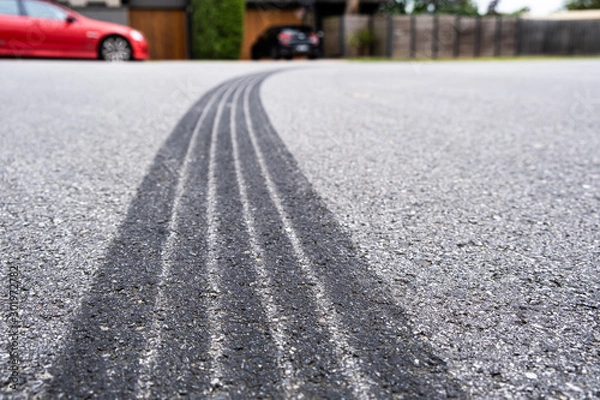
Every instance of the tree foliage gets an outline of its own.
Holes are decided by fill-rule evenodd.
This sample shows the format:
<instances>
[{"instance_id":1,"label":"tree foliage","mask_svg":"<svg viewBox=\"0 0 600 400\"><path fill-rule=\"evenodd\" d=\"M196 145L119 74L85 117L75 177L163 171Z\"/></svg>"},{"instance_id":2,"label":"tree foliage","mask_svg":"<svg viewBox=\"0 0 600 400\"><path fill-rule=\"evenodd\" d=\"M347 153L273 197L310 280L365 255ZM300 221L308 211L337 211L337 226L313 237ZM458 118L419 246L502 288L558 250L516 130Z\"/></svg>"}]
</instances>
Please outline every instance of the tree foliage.
<instances>
[{"instance_id":1,"label":"tree foliage","mask_svg":"<svg viewBox=\"0 0 600 400\"><path fill-rule=\"evenodd\" d=\"M523 7L513 12L503 14L504 16L513 17L520 17L524 14L526 14L530 12L531 11L530 7L526 7L528 6L524 7Z\"/></svg>"},{"instance_id":2,"label":"tree foliage","mask_svg":"<svg viewBox=\"0 0 600 400\"><path fill-rule=\"evenodd\" d=\"M478 15L478 7L474 4L472 0L416 0L414 10L415 13L420 13L427 12L445 14L472 15Z\"/></svg>"},{"instance_id":3,"label":"tree foliage","mask_svg":"<svg viewBox=\"0 0 600 400\"><path fill-rule=\"evenodd\" d=\"M192 0L193 13L192 20L193 44L193 52L194 58L205 59L239 59L243 36L243 26L245 7L245 0Z\"/></svg>"},{"instance_id":4,"label":"tree foliage","mask_svg":"<svg viewBox=\"0 0 600 400\"><path fill-rule=\"evenodd\" d=\"M569 10L583 10L596 9L600 9L600 0L568 0L566 3L566 8Z\"/></svg>"},{"instance_id":5,"label":"tree foliage","mask_svg":"<svg viewBox=\"0 0 600 400\"><path fill-rule=\"evenodd\" d=\"M389 14L405 14L409 12L417 14L426 13L451 14L464 15L478 15L478 6L471 0L389 0L387 3L383 4L379 11Z\"/></svg>"},{"instance_id":6,"label":"tree foliage","mask_svg":"<svg viewBox=\"0 0 600 400\"><path fill-rule=\"evenodd\" d=\"M500 2L500 0L491 0L488 6L487 15L498 15L497 8Z\"/></svg>"},{"instance_id":7,"label":"tree foliage","mask_svg":"<svg viewBox=\"0 0 600 400\"><path fill-rule=\"evenodd\" d=\"M408 0L388 0L387 2L381 5L379 11L385 14L407 14L407 6Z\"/></svg>"}]
</instances>

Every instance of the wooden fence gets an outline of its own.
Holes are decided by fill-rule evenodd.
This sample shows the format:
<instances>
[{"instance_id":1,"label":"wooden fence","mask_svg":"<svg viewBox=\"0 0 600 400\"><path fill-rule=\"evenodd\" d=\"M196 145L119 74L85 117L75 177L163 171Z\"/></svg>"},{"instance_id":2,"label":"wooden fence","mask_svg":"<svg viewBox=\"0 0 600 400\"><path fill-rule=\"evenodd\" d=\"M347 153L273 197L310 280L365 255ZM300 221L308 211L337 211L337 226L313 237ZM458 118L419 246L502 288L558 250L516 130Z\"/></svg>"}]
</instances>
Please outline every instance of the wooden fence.
<instances>
[{"instance_id":1,"label":"wooden fence","mask_svg":"<svg viewBox=\"0 0 600 400\"><path fill-rule=\"evenodd\" d=\"M573 20L567 21L553 20L549 21L537 20L521 20L521 41L519 47L519 54L527 55L532 54L580 55L595 55L600 54L600 20Z\"/></svg>"},{"instance_id":2,"label":"wooden fence","mask_svg":"<svg viewBox=\"0 0 600 400\"><path fill-rule=\"evenodd\" d=\"M398 58L428 58L485 57L523 55L593 55L600 54L600 20L579 20L559 21L533 20L503 17L467 17L443 15L397 16L361 16L330 17L324 20L324 53L326 57L351 57L357 55L357 50L349 45L349 38L362 29L369 29L374 39L370 46L370 56Z\"/></svg>"},{"instance_id":3,"label":"wooden fence","mask_svg":"<svg viewBox=\"0 0 600 400\"><path fill-rule=\"evenodd\" d=\"M143 32L148 41L150 53L150 58L155 60L184 59L188 58L188 50L186 26L186 14L184 10L142 9L129 9L129 24L130 26Z\"/></svg>"}]
</instances>

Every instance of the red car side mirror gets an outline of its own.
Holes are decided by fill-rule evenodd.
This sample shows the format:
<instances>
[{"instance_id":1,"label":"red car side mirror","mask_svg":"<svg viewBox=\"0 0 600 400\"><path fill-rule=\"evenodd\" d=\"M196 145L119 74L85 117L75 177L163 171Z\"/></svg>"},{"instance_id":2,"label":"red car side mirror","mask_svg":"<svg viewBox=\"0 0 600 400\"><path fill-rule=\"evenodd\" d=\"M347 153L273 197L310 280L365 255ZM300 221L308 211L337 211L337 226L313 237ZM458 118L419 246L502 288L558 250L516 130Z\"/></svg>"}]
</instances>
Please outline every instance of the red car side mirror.
<instances>
[{"instance_id":1,"label":"red car side mirror","mask_svg":"<svg viewBox=\"0 0 600 400\"><path fill-rule=\"evenodd\" d=\"M77 21L77 18L75 16L71 15L67 15L65 19L65 22L69 24L70 24Z\"/></svg>"}]
</instances>

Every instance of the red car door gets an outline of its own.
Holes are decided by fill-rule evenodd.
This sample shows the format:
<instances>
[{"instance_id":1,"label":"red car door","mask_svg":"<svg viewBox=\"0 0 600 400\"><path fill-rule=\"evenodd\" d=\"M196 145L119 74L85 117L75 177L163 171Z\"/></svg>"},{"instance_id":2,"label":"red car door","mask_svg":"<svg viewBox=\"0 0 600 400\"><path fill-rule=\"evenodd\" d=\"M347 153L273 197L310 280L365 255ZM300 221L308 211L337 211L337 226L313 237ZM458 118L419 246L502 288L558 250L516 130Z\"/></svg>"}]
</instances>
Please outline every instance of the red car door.
<instances>
[{"instance_id":1,"label":"red car door","mask_svg":"<svg viewBox=\"0 0 600 400\"><path fill-rule=\"evenodd\" d=\"M18 0L0 0L0 55L5 56L24 56L28 55L31 48L28 37L29 25L30 23L27 17L23 16L21 7Z\"/></svg>"},{"instance_id":2,"label":"red car door","mask_svg":"<svg viewBox=\"0 0 600 400\"><path fill-rule=\"evenodd\" d=\"M35 54L40 56L61 57L71 57L80 56L84 49L86 42L85 32L77 22L67 19L68 14L66 10L62 8L43 1L33 0L23 0L23 4L25 12L30 20L30 34L38 40L36 44Z\"/></svg>"}]
</instances>

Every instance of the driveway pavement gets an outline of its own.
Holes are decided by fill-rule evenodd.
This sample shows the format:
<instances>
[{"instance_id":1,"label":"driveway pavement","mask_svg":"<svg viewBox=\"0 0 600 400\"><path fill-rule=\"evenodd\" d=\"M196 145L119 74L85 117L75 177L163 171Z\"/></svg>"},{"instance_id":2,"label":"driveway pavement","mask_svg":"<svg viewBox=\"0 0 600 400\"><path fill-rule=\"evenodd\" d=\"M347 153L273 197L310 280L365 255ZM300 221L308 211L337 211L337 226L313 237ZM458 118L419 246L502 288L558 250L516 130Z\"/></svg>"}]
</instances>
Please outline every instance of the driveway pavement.
<instances>
[{"instance_id":1,"label":"driveway pavement","mask_svg":"<svg viewBox=\"0 0 600 400\"><path fill-rule=\"evenodd\" d=\"M11 368L2 369L2 393L22 397L204 397L461 398L592 398L600 395L600 271L600 135L600 63L596 60L504 62L391 63L300 62L116 64L5 60L0 63L0 138L0 254L3 303L1 364L19 361L16 386L11 385Z\"/></svg>"},{"instance_id":2,"label":"driveway pavement","mask_svg":"<svg viewBox=\"0 0 600 400\"><path fill-rule=\"evenodd\" d=\"M598 60L573 61L371 64L350 64L326 69L280 73L264 83L263 98L273 124L317 192L359 246L361 254L407 313L413 335L432 345L437 355L447 361L449 374L474 398L592 398L600 396L600 273L600 75Z\"/></svg>"}]
</instances>

